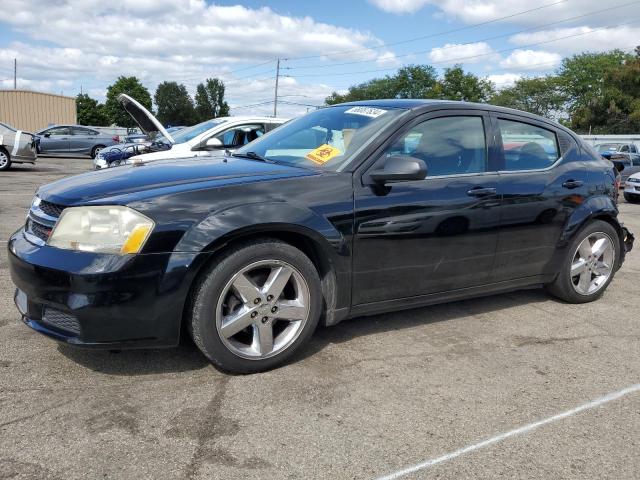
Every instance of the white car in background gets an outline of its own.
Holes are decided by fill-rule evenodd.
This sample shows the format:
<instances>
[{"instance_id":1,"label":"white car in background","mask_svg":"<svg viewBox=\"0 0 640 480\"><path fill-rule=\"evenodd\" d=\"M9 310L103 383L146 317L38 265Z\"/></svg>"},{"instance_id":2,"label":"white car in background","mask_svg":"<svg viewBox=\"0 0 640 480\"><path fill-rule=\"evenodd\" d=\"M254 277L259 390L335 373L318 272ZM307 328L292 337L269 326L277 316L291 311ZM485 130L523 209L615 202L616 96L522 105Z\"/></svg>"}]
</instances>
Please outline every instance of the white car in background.
<instances>
[{"instance_id":1,"label":"white car in background","mask_svg":"<svg viewBox=\"0 0 640 480\"><path fill-rule=\"evenodd\" d=\"M640 203L640 172L631 175L627 178L624 187L624 197L627 202L634 203Z\"/></svg>"},{"instance_id":2,"label":"white car in background","mask_svg":"<svg viewBox=\"0 0 640 480\"><path fill-rule=\"evenodd\" d=\"M232 151L256 139L287 121L285 118L278 118L250 116L234 117L220 117L203 122L199 124L169 133L156 118L147 109L134 99L122 93L118 99L123 107L132 117L143 132L153 139L151 143L135 147L138 154L129 157L128 159L111 163L105 158L97 158L94 164L97 169L125 164L146 162L165 159L209 156L214 152Z\"/></svg>"}]
</instances>

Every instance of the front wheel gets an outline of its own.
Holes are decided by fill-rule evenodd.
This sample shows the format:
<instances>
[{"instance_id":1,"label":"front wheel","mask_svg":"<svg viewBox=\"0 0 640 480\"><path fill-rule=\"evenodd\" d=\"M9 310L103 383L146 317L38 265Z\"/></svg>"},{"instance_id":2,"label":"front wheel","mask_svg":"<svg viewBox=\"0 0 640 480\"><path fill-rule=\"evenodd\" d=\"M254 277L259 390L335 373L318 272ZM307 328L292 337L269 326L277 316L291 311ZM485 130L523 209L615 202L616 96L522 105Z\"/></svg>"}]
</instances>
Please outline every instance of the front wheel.
<instances>
[{"instance_id":1,"label":"front wheel","mask_svg":"<svg viewBox=\"0 0 640 480\"><path fill-rule=\"evenodd\" d=\"M202 276L192 293L188 324L195 344L215 366L224 371L235 373L253 373L267 370L282 364L311 337L318 323L322 304L322 294L319 276L313 264L305 254L289 244L276 240L259 240L231 249L221 260L210 267Z\"/></svg>"},{"instance_id":2,"label":"front wheel","mask_svg":"<svg viewBox=\"0 0 640 480\"><path fill-rule=\"evenodd\" d=\"M593 301L600 298L613 278L619 261L620 251L620 243L618 233L614 227L605 221L596 220L586 225L577 235L567 251L567 255L561 266L560 271L555 281L547 286L548 291L553 295L570 303L584 303Z\"/></svg>"},{"instance_id":3,"label":"front wheel","mask_svg":"<svg viewBox=\"0 0 640 480\"><path fill-rule=\"evenodd\" d=\"M10 155L2 148L0 148L0 171L4 171L9 170L11 166L12 161L11 163Z\"/></svg>"}]
</instances>

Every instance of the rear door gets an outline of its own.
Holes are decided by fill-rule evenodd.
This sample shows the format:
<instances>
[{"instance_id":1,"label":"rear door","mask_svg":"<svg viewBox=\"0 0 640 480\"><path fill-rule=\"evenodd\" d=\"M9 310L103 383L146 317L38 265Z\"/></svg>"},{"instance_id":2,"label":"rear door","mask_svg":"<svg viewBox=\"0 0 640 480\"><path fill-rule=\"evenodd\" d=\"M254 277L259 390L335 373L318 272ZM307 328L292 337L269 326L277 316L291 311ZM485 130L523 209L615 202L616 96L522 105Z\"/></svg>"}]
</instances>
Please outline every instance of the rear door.
<instances>
[{"instance_id":1,"label":"rear door","mask_svg":"<svg viewBox=\"0 0 640 480\"><path fill-rule=\"evenodd\" d=\"M497 282L546 274L554 270L550 262L566 225L574 210L581 205L589 194L586 167L580 156L578 145L570 135L552 125L516 115L491 114L501 162L500 172L499 193L502 197L501 222L498 238L494 278Z\"/></svg>"},{"instance_id":2,"label":"rear door","mask_svg":"<svg viewBox=\"0 0 640 480\"><path fill-rule=\"evenodd\" d=\"M405 298L481 285L490 281L497 240L500 200L497 190L498 176L493 159L492 139L488 134L490 123L488 113L476 110L456 110L435 112L421 116L411 122L384 147L374 154L377 161L359 178L354 178L355 230L353 269L353 305ZM381 188L368 178L367 173L384 165L385 159L393 155L408 155L424 160L428 167L427 177L423 180L394 183Z\"/></svg>"},{"instance_id":3,"label":"rear door","mask_svg":"<svg viewBox=\"0 0 640 480\"><path fill-rule=\"evenodd\" d=\"M98 135L97 131L86 128L78 127L71 127L71 134L69 137L69 151L73 153L90 153L93 146Z\"/></svg>"}]
</instances>

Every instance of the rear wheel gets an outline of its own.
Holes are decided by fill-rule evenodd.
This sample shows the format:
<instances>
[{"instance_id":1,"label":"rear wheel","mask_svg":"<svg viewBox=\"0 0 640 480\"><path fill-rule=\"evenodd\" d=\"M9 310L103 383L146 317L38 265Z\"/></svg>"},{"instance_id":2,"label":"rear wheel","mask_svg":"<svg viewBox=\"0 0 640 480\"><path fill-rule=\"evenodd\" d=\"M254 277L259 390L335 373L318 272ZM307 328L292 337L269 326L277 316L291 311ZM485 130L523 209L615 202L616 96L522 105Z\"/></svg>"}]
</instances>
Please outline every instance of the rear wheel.
<instances>
[{"instance_id":1,"label":"rear wheel","mask_svg":"<svg viewBox=\"0 0 640 480\"><path fill-rule=\"evenodd\" d=\"M2 171L9 170L11 166L11 161L10 156L8 152L2 148L0 148L0 171Z\"/></svg>"},{"instance_id":2,"label":"rear wheel","mask_svg":"<svg viewBox=\"0 0 640 480\"><path fill-rule=\"evenodd\" d=\"M264 371L282 364L311 337L317 325L322 305L322 295L319 277L314 265L301 251L290 245L277 240L258 240L229 251L222 260L214 264L202 277L193 291L188 324L194 341L201 351L221 370L236 373L250 373Z\"/></svg>"},{"instance_id":3,"label":"rear wheel","mask_svg":"<svg viewBox=\"0 0 640 480\"><path fill-rule=\"evenodd\" d=\"M614 227L608 223L600 220L596 220L588 224L581 230L572 243L555 281L546 286L550 293L559 298L570 303L586 303L600 298L613 278L618 264L620 252L620 244L618 234Z\"/></svg>"},{"instance_id":4,"label":"rear wheel","mask_svg":"<svg viewBox=\"0 0 640 480\"><path fill-rule=\"evenodd\" d=\"M106 147L102 145L98 145L94 147L93 148L91 152L91 157L95 159L98 155L101 150L105 148Z\"/></svg>"}]
</instances>

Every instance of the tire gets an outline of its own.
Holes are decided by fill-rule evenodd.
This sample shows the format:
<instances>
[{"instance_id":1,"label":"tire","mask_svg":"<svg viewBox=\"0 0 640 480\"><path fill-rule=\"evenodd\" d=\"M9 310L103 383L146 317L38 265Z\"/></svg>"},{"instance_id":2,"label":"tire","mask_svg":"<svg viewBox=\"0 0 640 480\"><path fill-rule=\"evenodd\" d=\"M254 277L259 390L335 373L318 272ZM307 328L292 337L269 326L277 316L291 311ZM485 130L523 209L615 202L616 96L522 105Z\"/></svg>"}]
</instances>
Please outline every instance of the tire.
<instances>
[{"instance_id":1,"label":"tire","mask_svg":"<svg viewBox=\"0 0 640 480\"><path fill-rule=\"evenodd\" d=\"M4 148L0 147L0 171L6 171L10 169L12 164L10 155Z\"/></svg>"},{"instance_id":2,"label":"tire","mask_svg":"<svg viewBox=\"0 0 640 480\"><path fill-rule=\"evenodd\" d=\"M318 323L322 307L322 291L318 272L308 257L293 246L275 239L260 239L237 246L223 253L223 257L204 271L192 290L186 318L188 328L195 344L218 369L226 372L244 374L262 372L284 364L312 335ZM283 319L285 313L291 320Z\"/></svg>"},{"instance_id":3,"label":"tire","mask_svg":"<svg viewBox=\"0 0 640 480\"><path fill-rule=\"evenodd\" d=\"M640 195L629 194L625 192L624 195L625 200L630 203L639 203L640 201Z\"/></svg>"},{"instance_id":4,"label":"tire","mask_svg":"<svg viewBox=\"0 0 640 480\"><path fill-rule=\"evenodd\" d=\"M596 300L601 297L612 280L619 265L620 253L620 242L618 233L612 225L604 221L594 220L582 228L567 249L567 255L562 262L560 271L554 282L546 285L546 289L554 296L569 303L586 303ZM604 253L599 253L602 247Z\"/></svg>"},{"instance_id":5,"label":"tire","mask_svg":"<svg viewBox=\"0 0 640 480\"><path fill-rule=\"evenodd\" d=\"M95 145L91 151L91 156L94 160L96 158L100 150L107 148L103 145Z\"/></svg>"}]
</instances>

